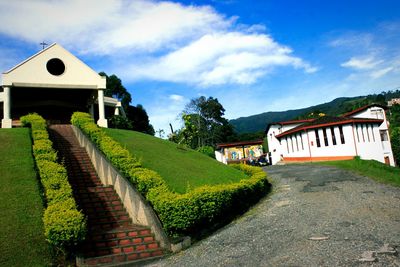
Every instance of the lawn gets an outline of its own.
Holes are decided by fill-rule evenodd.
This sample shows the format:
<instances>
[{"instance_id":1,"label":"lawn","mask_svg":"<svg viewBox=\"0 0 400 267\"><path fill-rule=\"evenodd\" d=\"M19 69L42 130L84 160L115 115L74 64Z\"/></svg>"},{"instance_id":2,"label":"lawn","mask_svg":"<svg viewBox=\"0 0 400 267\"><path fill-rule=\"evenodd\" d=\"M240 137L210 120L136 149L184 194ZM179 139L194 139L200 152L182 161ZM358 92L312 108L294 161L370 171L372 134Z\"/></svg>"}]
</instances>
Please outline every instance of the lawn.
<instances>
[{"instance_id":1,"label":"lawn","mask_svg":"<svg viewBox=\"0 0 400 267\"><path fill-rule=\"evenodd\" d=\"M204 185L212 185L236 182L248 177L243 172L222 164L211 158L198 152L185 148L174 143L141 133L127 130L109 129L105 129L108 134L128 149L134 155L141 159L142 165L159 173L163 178L171 189L179 193L185 193L188 189L192 189Z\"/></svg>"},{"instance_id":2,"label":"lawn","mask_svg":"<svg viewBox=\"0 0 400 267\"><path fill-rule=\"evenodd\" d=\"M379 182L389 184L400 187L400 168L388 166L382 163L373 160L369 160L353 159L354 160L338 161L322 162L317 164L325 165L334 166L355 172L373 179Z\"/></svg>"},{"instance_id":3,"label":"lawn","mask_svg":"<svg viewBox=\"0 0 400 267\"><path fill-rule=\"evenodd\" d=\"M43 209L42 200L40 196L39 187L34 168L34 164L31 152L31 143L28 128L18 128L16 129L0 129L0 240L0 266L47 266L52 264L52 257L50 248L44 238L44 227L42 221Z\"/></svg>"}]
</instances>

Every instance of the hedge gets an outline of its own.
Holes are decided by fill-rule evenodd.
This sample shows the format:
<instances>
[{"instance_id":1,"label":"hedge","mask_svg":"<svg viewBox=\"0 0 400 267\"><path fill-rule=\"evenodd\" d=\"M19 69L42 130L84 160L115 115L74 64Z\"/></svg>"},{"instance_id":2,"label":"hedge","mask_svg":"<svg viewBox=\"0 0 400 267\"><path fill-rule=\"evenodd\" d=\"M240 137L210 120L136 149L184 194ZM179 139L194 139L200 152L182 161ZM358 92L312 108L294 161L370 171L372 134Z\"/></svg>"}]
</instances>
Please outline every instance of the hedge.
<instances>
[{"instance_id":1,"label":"hedge","mask_svg":"<svg viewBox=\"0 0 400 267\"><path fill-rule=\"evenodd\" d=\"M32 149L37 168L39 173L40 181L43 187L46 201L46 207L43 218L45 234L46 238L50 244L58 247L65 248L76 245L84 240L87 231L86 218L77 208L73 195L71 186L68 180L67 172L64 166L58 163L57 153L54 149L48 135L46 122L39 114L29 114L20 118L23 125L31 127L31 134L33 141Z\"/></svg>"},{"instance_id":2,"label":"hedge","mask_svg":"<svg viewBox=\"0 0 400 267\"><path fill-rule=\"evenodd\" d=\"M160 175L154 171L142 167L138 159L130 154L127 149L107 135L101 128L96 125L89 114L80 112L75 112L71 119L72 124L79 128L96 144L99 149L121 173L126 176L137 189L151 204L158 215L166 231L170 236L195 235L200 231L205 228L211 227L219 222L228 220L241 213L247 209L265 195L270 186L268 180L264 171L260 168L243 165L231 165L234 167L245 172L249 177L237 183L198 187L184 194L179 194L170 190Z\"/></svg>"}]
</instances>

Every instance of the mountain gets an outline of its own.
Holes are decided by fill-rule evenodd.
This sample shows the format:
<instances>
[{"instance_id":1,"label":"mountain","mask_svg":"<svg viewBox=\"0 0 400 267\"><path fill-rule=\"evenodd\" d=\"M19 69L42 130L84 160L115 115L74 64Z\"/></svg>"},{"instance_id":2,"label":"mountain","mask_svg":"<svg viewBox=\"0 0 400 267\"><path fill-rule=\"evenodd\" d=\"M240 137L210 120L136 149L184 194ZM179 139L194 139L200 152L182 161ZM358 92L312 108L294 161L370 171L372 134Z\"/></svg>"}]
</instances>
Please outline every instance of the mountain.
<instances>
[{"instance_id":1,"label":"mountain","mask_svg":"<svg viewBox=\"0 0 400 267\"><path fill-rule=\"evenodd\" d=\"M302 118L307 118L307 115L313 112L323 113L332 116L336 116L347 112L368 104L375 103L386 105L387 101L393 98L400 98L400 90L390 91L372 95L352 97L342 97L334 99L333 101L313 106L301 109L290 110L278 112L267 112L247 117L242 117L235 119L229 121L234 127L237 133L241 134L246 133L250 133L264 131L269 123Z\"/></svg>"}]
</instances>

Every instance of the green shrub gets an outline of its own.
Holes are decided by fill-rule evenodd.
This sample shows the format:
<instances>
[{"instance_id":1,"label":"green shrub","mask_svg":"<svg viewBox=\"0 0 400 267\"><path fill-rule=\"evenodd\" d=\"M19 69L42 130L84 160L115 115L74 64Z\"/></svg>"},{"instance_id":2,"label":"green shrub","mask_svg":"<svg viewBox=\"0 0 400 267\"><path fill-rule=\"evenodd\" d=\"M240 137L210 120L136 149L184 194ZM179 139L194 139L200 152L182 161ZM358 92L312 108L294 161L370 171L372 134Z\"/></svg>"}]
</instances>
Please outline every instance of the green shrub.
<instances>
[{"instance_id":1,"label":"green shrub","mask_svg":"<svg viewBox=\"0 0 400 267\"><path fill-rule=\"evenodd\" d=\"M110 128L125 129L133 129L133 127L132 123L129 119L124 117L120 115L115 115L108 119L109 126Z\"/></svg>"},{"instance_id":2,"label":"green shrub","mask_svg":"<svg viewBox=\"0 0 400 267\"><path fill-rule=\"evenodd\" d=\"M168 234L172 236L193 235L205 228L211 227L220 222L225 222L246 210L260 199L268 190L270 186L265 173L262 169L245 165L231 165L236 168L245 172L249 178L236 183L220 185L199 187L184 194L179 194L171 191L158 173L141 167L140 162L134 157L123 147L106 134L101 128L95 125L89 114L77 112L72 115L71 121L74 125L81 129L98 147L116 168L134 184L137 189L153 206Z\"/></svg>"},{"instance_id":3,"label":"green shrub","mask_svg":"<svg viewBox=\"0 0 400 267\"><path fill-rule=\"evenodd\" d=\"M51 205L46 209L44 213L44 217L45 235L47 239L52 245L60 247L67 247L74 246L84 240L86 233L86 220L83 214L76 209L76 205L73 199L69 198L68 200L61 201Z\"/></svg>"},{"instance_id":4,"label":"green shrub","mask_svg":"<svg viewBox=\"0 0 400 267\"><path fill-rule=\"evenodd\" d=\"M202 146L197 149L197 151L206 155L212 158L215 158L215 154L214 149L212 146Z\"/></svg>"},{"instance_id":5,"label":"green shrub","mask_svg":"<svg viewBox=\"0 0 400 267\"><path fill-rule=\"evenodd\" d=\"M46 122L39 114L29 114L20 118L23 126L30 126L33 143L32 149L36 164L39 174L41 183L44 189L47 207L45 210L43 218L45 229L45 236L49 243L62 249L64 249L70 246L76 245L83 240L86 234L86 218L77 208L73 195L72 189L69 183L66 168L57 162L57 153L53 148L46 127Z\"/></svg>"}]
</instances>

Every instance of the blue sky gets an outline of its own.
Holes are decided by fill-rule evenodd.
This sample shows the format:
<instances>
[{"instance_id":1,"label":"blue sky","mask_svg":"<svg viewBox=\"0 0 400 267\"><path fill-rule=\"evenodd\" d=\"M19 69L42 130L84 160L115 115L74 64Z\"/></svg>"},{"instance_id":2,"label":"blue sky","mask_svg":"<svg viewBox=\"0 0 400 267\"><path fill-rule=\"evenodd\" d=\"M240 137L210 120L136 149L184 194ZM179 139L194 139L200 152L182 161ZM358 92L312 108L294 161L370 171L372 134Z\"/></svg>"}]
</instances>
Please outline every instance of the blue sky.
<instances>
[{"instance_id":1,"label":"blue sky","mask_svg":"<svg viewBox=\"0 0 400 267\"><path fill-rule=\"evenodd\" d=\"M0 0L0 70L5 71L41 49L40 42L59 43L94 69L119 76L132 95L134 105L140 103L145 107L156 130L163 129L168 133L171 122L177 129L180 125L179 114L190 99L201 95L217 97L226 109L226 118L231 119L265 112L300 108L330 101L337 97L362 95L397 89L400 85L400 0L360 1L351 0L329 1L307 0L302 1L236 0L166 1L138 0L134 1L112 0L9 1Z\"/></svg>"}]
</instances>

